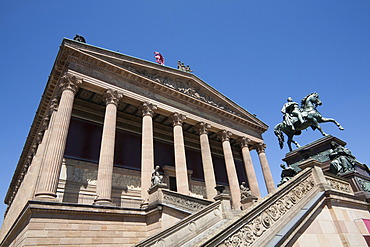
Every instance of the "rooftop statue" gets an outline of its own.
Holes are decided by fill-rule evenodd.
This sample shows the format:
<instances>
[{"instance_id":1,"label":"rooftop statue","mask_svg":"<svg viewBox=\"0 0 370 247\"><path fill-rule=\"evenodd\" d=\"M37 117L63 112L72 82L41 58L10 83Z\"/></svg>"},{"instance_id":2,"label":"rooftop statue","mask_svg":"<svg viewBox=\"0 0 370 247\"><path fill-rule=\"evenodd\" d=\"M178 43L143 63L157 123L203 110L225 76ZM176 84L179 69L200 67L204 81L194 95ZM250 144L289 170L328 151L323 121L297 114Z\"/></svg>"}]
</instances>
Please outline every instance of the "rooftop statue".
<instances>
[{"instance_id":1,"label":"rooftop statue","mask_svg":"<svg viewBox=\"0 0 370 247\"><path fill-rule=\"evenodd\" d=\"M337 143L333 141L331 143L331 147L332 149L330 154L329 155L330 161L331 159L330 168L330 172L334 174L342 174L348 172L353 171L356 161L355 157L352 155L350 150Z\"/></svg>"},{"instance_id":2,"label":"rooftop statue","mask_svg":"<svg viewBox=\"0 0 370 247\"><path fill-rule=\"evenodd\" d=\"M74 40L84 43L86 43L85 38L82 36L76 34L76 37L75 35Z\"/></svg>"},{"instance_id":3,"label":"rooftop statue","mask_svg":"<svg viewBox=\"0 0 370 247\"><path fill-rule=\"evenodd\" d=\"M292 151L291 143L294 143L299 149L300 145L292 139L294 135L300 135L303 130L309 127L311 127L313 130L318 129L324 137L328 135L321 128L320 123L328 122L332 122L337 125L340 130L344 129L337 121L332 118L326 118L321 115L316 109L316 107L322 105L320 98L318 93L312 93L304 97L301 101L301 107L289 97L287 101L284 105L281 111L284 114L282 123L277 124L274 129L274 133L278 138L280 147L282 150L284 143L284 137L283 133L285 133L288 138L287 143L290 151Z\"/></svg>"},{"instance_id":4,"label":"rooftop statue","mask_svg":"<svg viewBox=\"0 0 370 247\"><path fill-rule=\"evenodd\" d=\"M187 65L185 67L184 63L183 63L180 61L178 61L178 65L177 68L181 71L187 72L189 73L193 72L190 67L191 66Z\"/></svg>"}]
</instances>

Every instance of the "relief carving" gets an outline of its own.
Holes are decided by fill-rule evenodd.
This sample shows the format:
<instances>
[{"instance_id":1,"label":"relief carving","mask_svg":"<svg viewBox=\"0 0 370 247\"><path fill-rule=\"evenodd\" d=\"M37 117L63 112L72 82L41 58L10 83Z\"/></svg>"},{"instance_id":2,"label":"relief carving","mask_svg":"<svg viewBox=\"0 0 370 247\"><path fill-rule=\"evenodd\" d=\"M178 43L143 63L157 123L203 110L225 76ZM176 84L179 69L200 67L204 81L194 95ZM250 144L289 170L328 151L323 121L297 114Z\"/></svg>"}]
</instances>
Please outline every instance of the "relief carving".
<instances>
[{"instance_id":1,"label":"relief carving","mask_svg":"<svg viewBox=\"0 0 370 247\"><path fill-rule=\"evenodd\" d=\"M326 181L327 180L329 184L332 189L342 191L347 193L351 193L352 191L349 183L348 183L338 180L333 179L329 177L326 177Z\"/></svg>"},{"instance_id":2,"label":"relief carving","mask_svg":"<svg viewBox=\"0 0 370 247\"><path fill-rule=\"evenodd\" d=\"M288 191L285 195L283 195L274 203L258 215L251 219L243 225L242 225L240 229L226 239L221 245L222 246L232 247L237 246L251 246L255 242L277 222L284 215L300 201L310 191L314 188L314 181L311 174L297 186L292 190Z\"/></svg>"},{"instance_id":3,"label":"relief carving","mask_svg":"<svg viewBox=\"0 0 370 247\"><path fill-rule=\"evenodd\" d=\"M173 204L180 207L185 208L192 211L198 211L202 209L207 206L207 205L199 203L200 202L195 201L191 201L191 200L180 197L175 196L166 194L164 194L163 200L168 203Z\"/></svg>"},{"instance_id":4,"label":"relief carving","mask_svg":"<svg viewBox=\"0 0 370 247\"><path fill-rule=\"evenodd\" d=\"M140 189L141 188L141 184L140 177L130 175L114 174L113 173L112 183L113 187L124 188L136 189ZM72 181L81 183L85 182L89 185L96 185L97 183L97 170L85 169L75 167L72 175L71 178Z\"/></svg>"},{"instance_id":5,"label":"relief carving","mask_svg":"<svg viewBox=\"0 0 370 247\"><path fill-rule=\"evenodd\" d=\"M224 110L235 115L240 116L240 114L238 114L233 111L232 111L221 104L212 100L211 97L208 96L201 93L196 89L189 86L188 83L181 82L172 80L170 78L166 77L159 77L158 75L154 74L150 74L146 71L140 71L133 68L129 66L124 66L120 65L130 71L145 77L149 79L159 83L172 89L174 89L178 91L194 98L198 100L202 101L220 109Z\"/></svg>"}]
</instances>

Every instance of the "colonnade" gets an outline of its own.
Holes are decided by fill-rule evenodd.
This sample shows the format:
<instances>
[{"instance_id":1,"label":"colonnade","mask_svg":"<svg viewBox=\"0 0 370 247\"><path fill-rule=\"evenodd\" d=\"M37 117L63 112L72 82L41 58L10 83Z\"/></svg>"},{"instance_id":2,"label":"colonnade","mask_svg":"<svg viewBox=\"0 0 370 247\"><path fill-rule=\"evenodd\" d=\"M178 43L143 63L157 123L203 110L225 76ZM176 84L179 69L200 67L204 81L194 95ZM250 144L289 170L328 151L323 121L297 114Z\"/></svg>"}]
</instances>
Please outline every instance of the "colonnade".
<instances>
[{"instance_id":1,"label":"colonnade","mask_svg":"<svg viewBox=\"0 0 370 247\"><path fill-rule=\"evenodd\" d=\"M69 128L75 94L81 81L74 77L68 75L63 77L60 85L61 95L58 108L53 117L53 126L49 126L50 137L42 163L43 168L36 191L36 197L56 198L56 192ZM108 88L103 96L106 106L100 154L98 172L95 203L110 205L112 201L112 186L114 151L117 114L117 105L124 95ZM139 108L142 114L142 143L141 166L141 188L142 198L146 199L151 185L151 173L154 167L153 120L153 114L157 107L151 103L143 102ZM186 195L190 193L189 189L184 140L182 125L187 116L176 112L169 116L172 121L173 129L176 179L178 192ZM200 121L195 127L199 134L202 160L207 198L212 200L217 194L215 188L216 182L208 134L211 125ZM229 186L234 208L240 209L240 189L234 160L230 143L231 131L222 130L218 133L221 138ZM252 143L248 137L240 137L238 140L240 144L248 182L253 195L260 197L260 192L250 154L249 147ZM265 154L265 144L259 143L256 147L267 189L270 194L275 188L270 169Z\"/></svg>"}]
</instances>

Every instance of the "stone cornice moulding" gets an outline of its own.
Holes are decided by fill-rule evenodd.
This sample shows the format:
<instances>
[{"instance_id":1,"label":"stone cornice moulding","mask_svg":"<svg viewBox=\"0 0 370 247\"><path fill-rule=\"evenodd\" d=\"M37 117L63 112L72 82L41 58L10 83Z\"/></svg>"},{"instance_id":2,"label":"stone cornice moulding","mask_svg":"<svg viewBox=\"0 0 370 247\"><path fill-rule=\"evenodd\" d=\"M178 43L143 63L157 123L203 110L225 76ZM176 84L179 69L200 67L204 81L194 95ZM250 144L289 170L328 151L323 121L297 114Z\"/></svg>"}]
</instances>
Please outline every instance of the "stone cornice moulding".
<instances>
[{"instance_id":1,"label":"stone cornice moulding","mask_svg":"<svg viewBox=\"0 0 370 247\"><path fill-rule=\"evenodd\" d=\"M233 119L248 125L254 128L259 129L263 132L267 130L267 125L239 106L237 105L225 96L221 94L214 89L212 89L216 92L212 92L218 97L226 101L230 101L236 105L231 105L237 108L249 117L260 123L258 124L254 123L244 118L231 113L227 111L214 106L190 96L180 91L174 89L170 87L164 85L139 74L138 74L114 64L108 62L102 59L95 57L80 50L76 49L72 47L65 46L71 50L69 60L73 62L79 63L94 69L116 76L122 76L129 79L134 80L140 83L150 84L153 88L161 91L167 93L184 98L189 98L185 100L196 104L204 107L208 109L212 109L218 113L218 114L225 115Z\"/></svg>"}]
</instances>

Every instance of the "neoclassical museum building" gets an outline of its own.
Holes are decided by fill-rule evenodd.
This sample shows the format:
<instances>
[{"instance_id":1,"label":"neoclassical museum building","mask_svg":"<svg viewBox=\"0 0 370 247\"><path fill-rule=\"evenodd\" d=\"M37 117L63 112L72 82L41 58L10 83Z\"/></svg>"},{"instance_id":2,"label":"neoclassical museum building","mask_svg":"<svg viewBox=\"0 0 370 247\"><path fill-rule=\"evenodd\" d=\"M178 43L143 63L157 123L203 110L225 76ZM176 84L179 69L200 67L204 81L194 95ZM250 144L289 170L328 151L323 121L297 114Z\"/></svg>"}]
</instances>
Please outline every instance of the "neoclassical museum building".
<instances>
[{"instance_id":1,"label":"neoclassical museum building","mask_svg":"<svg viewBox=\"0 0 370 247\"><path fill-rule=\"evenodd\" d=\"M0 234L0 246L309 246L321 246L366 246L367 224L370 226L367 196L368 191L359 185L359 180L330 175L324 170L328 163L311 159L298 161L300 172L293 179L277 188L274 184L265 151L262 135L268 128L266 124L200 79L192 73L139 59L70 39L64 39L61 45L5 199L8 206ZM268 194L262 199L254 169L261 169ZM259 164L252 164L251 152L257 152ZM325 145L326 138L313 145ZM368 173L359 177L368 182ZM248 194L241 188L242 183L248 190ZM298 155L291 152L292 159Z\"/></svg>"}]
</instances>

